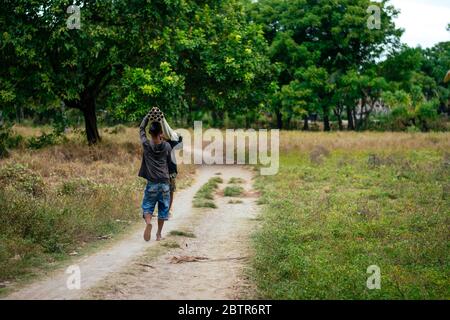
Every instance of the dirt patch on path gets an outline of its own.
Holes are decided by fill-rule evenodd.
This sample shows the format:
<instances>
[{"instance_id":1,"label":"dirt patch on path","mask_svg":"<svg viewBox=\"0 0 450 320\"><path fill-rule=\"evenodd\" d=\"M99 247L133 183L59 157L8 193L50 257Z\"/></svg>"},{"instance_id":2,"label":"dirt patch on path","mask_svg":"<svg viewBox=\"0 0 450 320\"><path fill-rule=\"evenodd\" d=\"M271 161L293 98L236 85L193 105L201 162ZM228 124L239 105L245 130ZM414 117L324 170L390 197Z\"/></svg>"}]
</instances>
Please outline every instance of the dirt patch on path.
<instances>
[{"instance_id":1,"label":"dirt patch on path","mask_svg":"<svg viewBox=\"0 0 450 320\"><path fill-rule=\"evenodd\" d=\"M120 272L113 275L105 282L90 291L86 298L105 299L233 299L251 296L252 290L250 283L245 276L245 268L251 253L249 238L255 226L255 218L257 214L256 199L251 197L238 198L243 202L235 203L229 203L231 198L225 197L216 197L217 209L194 209L190 221L181 230L188 230L194 234L196 238L178 237L166 237L165 242L180 247L171 249L162 253L156 249L139 258ZM217 176L216 173L220 172L224 183L219 186L223 189L231 177L238 177L244 179L243 187L247 191L251 191L251 184L252 173L244 168L233 166L204 166L199 169L209 177ZM177 201L178 206L185 205ZM165 246L163 241L160 246Z\"/></svg>"}]
</instances>

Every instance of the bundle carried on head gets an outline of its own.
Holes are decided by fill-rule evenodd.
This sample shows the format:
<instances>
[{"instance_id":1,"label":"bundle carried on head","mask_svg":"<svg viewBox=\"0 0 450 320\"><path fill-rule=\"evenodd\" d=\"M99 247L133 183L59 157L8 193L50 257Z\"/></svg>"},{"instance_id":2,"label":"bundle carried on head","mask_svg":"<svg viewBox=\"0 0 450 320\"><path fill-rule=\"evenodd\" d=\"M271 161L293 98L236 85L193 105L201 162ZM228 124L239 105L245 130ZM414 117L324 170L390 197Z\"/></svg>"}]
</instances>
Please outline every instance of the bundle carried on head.
<instances>
[{"instance_id":1,"label":"bundle carried on head","mask_svg":"<svg viewBox=\"0 0 450 320\"><path fill-rule=\"evenodd\" d=\"M157 107L154 107L150 110L149 115L149 121L152 122L160 122L162 127L164 138L169 139L167 140L178 141L179 139L178 134L174 131L173 131L169 125L166 120L163 112Z\"/></svg>"},{"instance_id":2,"label":"bundle carried on head","mask_svg":"<svg viewBox=\"0 0 450 320\"><path fill-rule=\"evenodd\" d=\"M153 107L149 113L149 121L152 122L160 122L165 118L163 113L159 108L155 107Z\"/></svg>"}]
</instances>

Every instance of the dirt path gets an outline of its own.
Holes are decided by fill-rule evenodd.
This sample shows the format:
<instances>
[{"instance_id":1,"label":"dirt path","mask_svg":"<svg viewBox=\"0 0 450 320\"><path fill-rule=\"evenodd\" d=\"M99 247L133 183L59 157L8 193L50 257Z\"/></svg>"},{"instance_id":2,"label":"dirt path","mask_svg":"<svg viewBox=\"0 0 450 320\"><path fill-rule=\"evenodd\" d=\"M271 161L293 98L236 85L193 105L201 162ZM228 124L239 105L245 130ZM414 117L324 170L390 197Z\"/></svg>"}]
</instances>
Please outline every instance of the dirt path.
<instances>
[{"instance_id":1,"label":"dirt path","mask_svg":"<svg viewBox=\"0 0 450 320\"><path fill-rule=\"evenodd\" d=\"M192 186L176 194L172 219L167 223L163 232L164 240L159 243L154 241L154 232L150 243L144 242L142 238L143 224L139 224L133 232L122 240L96 253L79 259L71 264L79 266L81 273L81 290L68 290L66 283L69 275L65 273L65 269L56 271L47 277L7 296L6 299L82 299L86 298L105 299L231 299L251 290L246 289L249 285L243 276L247 258L250 254L249 241L250 234L255 225L255 218L257 214L256 198L251 194L251 182L252 172L239 166L200 166L197 171L197 176ZM199 188L218 172L223 179L222 190L231 177L240 177L246 181L243 185L247 192L246 196L241 198L241 203L231 204L230 199L219 195L216 199L217 209L192 209L192 199ZM193 256L208 258L204 261L174 264L170 261L174 257ZM173 230L193 232L195 238L168 235Z\"/></svg>"}]
</instances>

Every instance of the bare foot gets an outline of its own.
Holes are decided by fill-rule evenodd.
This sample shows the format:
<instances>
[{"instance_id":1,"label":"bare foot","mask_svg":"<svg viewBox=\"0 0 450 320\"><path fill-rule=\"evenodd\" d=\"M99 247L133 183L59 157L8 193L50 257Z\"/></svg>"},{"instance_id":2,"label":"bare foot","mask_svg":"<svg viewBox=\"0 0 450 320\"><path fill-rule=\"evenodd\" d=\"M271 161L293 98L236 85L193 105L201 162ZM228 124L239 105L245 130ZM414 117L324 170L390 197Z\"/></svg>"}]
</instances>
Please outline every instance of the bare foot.
<instances>
[{"instance_id":1,"label":"bare foot","mask_svg":"<svg viewBox=\"0 0 450 320\"><path fill-rule=\"evenodd\" d=\"M161 234L157 234L156 237L156 241L160 241L162 239Z\"/></svg>"},{"instance_id":2,"label":"bare foot","mask_svg":"<svg viewBox=\"0 0 450 320\"><path fill-rule=\"evenodd\" d=\"M151 224L147 224L144 232L144 239L145 241L149 241L151 237L152 224L151 226Z\"/></svg>"}]
</instances>

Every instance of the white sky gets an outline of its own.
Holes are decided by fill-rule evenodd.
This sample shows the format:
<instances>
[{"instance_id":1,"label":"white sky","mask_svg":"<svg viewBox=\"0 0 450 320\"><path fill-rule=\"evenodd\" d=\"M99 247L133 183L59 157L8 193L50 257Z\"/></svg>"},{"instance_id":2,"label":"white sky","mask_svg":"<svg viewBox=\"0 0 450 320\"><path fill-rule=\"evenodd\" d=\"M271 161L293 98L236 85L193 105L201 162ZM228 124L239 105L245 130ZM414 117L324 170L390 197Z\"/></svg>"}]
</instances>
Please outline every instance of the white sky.
<instances>
[{"instance_id":1,"label":"white sky","mask_svg":"<svg viewBox=\"0 0 450 320\"><path fill-rule=\"evenodd\" d=\"M397 26L405 29L402 39L402 42L406 43L410 46L415 47L419 45L425 48L431 47L439 42L450 41L450 32L446 31L446 27L450 22L450 0L389 0L392 5L401 11L396 22Z\"/></svg>"}]
</instances>

